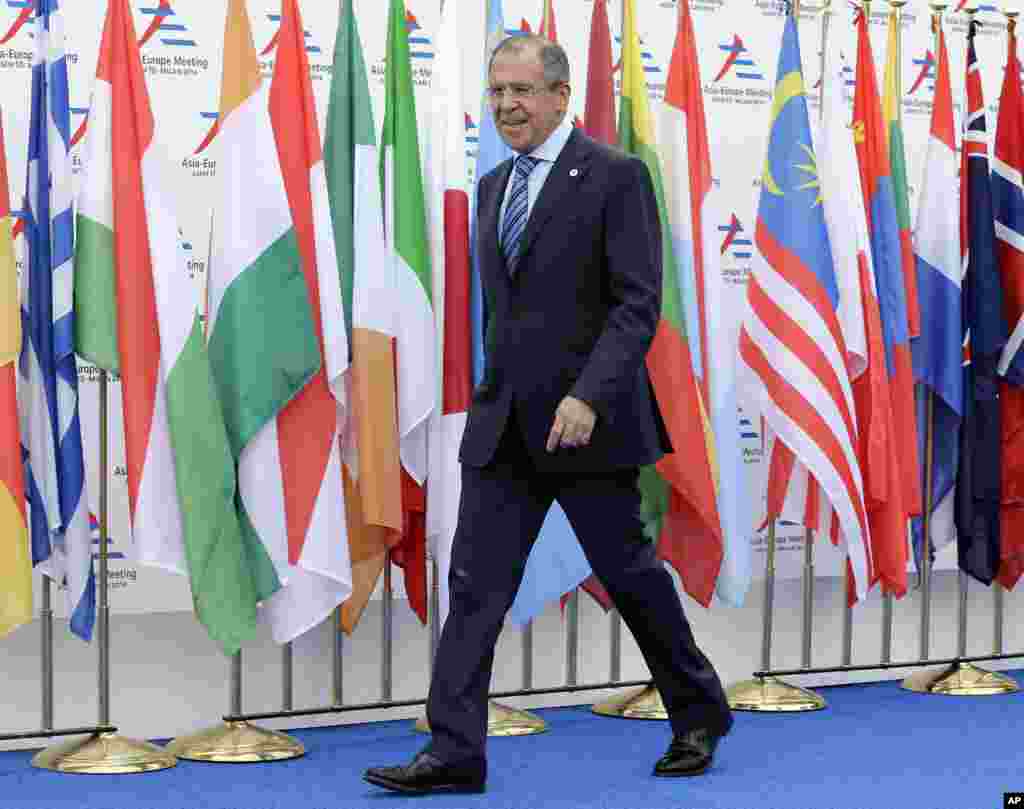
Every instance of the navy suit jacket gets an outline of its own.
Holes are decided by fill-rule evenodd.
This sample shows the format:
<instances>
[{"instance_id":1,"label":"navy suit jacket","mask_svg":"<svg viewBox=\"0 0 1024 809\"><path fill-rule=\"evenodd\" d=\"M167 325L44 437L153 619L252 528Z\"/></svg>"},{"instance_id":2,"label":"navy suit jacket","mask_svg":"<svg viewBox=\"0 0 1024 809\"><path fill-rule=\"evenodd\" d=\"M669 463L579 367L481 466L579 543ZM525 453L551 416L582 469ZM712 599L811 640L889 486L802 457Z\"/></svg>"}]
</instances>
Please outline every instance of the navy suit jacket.
<instances>
[{"instance_id":1,"label":"navy suit jacket","mask_svg":"<svg viewBox=\"0 0 1024 809\"><path fill-rule=\"evenodd\" d=\"M660 318L662 286L662 236L651 176L642 161L599 143L575 129L555 162L531 211L523 236L515 277L511 279L497 241L500 211L513 161L505 161L478 181L476 245L485 300L485 377L474 393L460 451L461 461L476 468L486 466L494 455L513 405L527 450L540 471L588 476L651 463L672 450L644 362ZM598 415L589 446L546 452L545 446L559 402L568 394L589 403Z\"/></svg>"}]
</instances>

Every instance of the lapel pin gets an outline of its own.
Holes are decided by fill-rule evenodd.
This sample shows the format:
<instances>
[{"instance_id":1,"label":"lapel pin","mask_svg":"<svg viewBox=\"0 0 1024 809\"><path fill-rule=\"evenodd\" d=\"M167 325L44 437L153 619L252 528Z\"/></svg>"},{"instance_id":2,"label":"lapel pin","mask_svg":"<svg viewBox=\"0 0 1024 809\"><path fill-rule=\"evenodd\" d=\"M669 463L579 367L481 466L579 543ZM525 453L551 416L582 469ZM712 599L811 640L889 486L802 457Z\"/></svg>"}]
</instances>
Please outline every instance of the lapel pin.
<instances>
[{"instance_id":1,"label":"lapel pin","mask_svg":"<svg viewBox=\"0 0 1024 809\"><path fill-rule=\"evenodd\" d=\"M579 170L576 168L574 168L569 171L569 174L571 177L575 177L579 175Z\"/></svg>"}]
</instances>

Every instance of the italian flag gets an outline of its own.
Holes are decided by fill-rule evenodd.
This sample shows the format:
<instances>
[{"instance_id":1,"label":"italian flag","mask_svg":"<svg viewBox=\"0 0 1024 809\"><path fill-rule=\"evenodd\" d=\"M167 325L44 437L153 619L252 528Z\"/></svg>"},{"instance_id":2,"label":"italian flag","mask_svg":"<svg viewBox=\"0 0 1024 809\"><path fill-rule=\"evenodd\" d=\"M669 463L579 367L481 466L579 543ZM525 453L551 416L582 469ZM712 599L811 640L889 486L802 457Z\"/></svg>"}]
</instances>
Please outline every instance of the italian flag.
<instances>
[{"instance_id":1,"label":"italian flag","mask_svg":"<svg viewBox=\"0 0 1024 809\"><path fill-rule=\"evenodd\" d=\"M425 623L426 615L425 546L425 502L422 488L427 476L427 451L428 423L437 401L436 331L433 312L431 267L413 85L404 4L401 0L391 0L388 31L385 116L381 141L380 172L383 201L385 233L394 272L394 286L398 421L403 479L403 541L393 552L393 560L404 568L406 588L411 605Z\"/></svg>"},{"instance_id":2,"label":"italian flag","mask_svg":"<svg viewBox=\"0 0 1024 809\"><path fill-rule=\"evenodd\" d=\"M735 367L736 338L719 318L723 308L717 212L713 203L712 168L694 30L688 3L680 3L675 44L670 64L664 102L658 106L658 151L664 174L664 198L666 215L676 261L676 287L672 292L680 297L689 349L701 396L697 403L705 405L713 435L708 435L709 424L704 422L706 446L712 446L702 457L717 457L718 463L710 462L722 531L717 533L712 522L687 535L663 535L663 549L671 548L670 560L681 572L689 593L706 605L717 582L718 593L735 607L742 604L750 584L751 570L749 535L754 521L742 515L747 508L743 466L735 431L738 408ZM697 489L707 498L708 491Z\"/></svg>"},{"instance_id":3,"label":"italian flag","mask_svg":"<svg viewBox=\"0 0 1024 809\"><path fill-rule=\"evenodd\" d=\"M19 434L16 392L16 364L21 348L20 312L18 298L17 272L13 246L13 219L11 215L3 129L0 121L0 638L17 627L32 620L32 581L25 508L25 493Z\"/></svg>"},{"instance_id":4,"label":"italian flag","mask_svg":"<svg viewBox=\"0 0 1024 809\"><path fill-rule=\"evenodd\" d=\"M447 3L442 12L433 77L429 157L430 241L432 248L433 300L439 302L435 312L440 406L431 417L427 517L427 531L432 557L437 561L440 590L440 626L447 616L449 603L448 575L461 491L461 476L458 453L471 401L472 377L470 306L469 204L465 150L465 116L462 89L458 15L455 3Z\"/></svg>"},{"instance_id":5,"label":"italian flag","mask_svg":"<svg viewBox=\"0 0 1024 809\"><path fill-rule=\"evenodd\" d=\"M710 604L722 559L722 534L716 494L715 446L703 393L695 375L684 308L691 294L683 289L666 201L665 184L657 151L638 34L635 27L635 0L625 0L622 65L623 70L619 128L620 146L645 162L653 183L661 218L663 265L663 298L661 319L647 358L648 369L674 451L652 466L641 470L644 518L659 541L659 553L678 570L688 593L706 607Z\"/></svg>"},{"instance_id":6,"label":"italian flag","mask_svg":"<svg viewBox=\"0 0 1024 809\"><path fill-rule=\"evenodd\" d=\"M396 308L393 264L384 235L381 191L378 174L379 158L365 60L352 2L344 4L336 37L324 152L339 274L347 323L351 323L351 406L345 451L346 502L353 584L352 593L341 608L341 627L351 634L363 613L385 564L388 550L402 539L402 477L399 455L394 343Z\"/></svg>"},{"instance_id":7,"label":"italian flag","mask_svg":"<svg viewBox=\"0 0 1024 809\"><path fill-rule=\"evenodd\" d=\"M104 369L121 373L132 530L140 562L189 573L197 617L229 655L255 634L256 592L235 509L236 477L224 418L212 376L196 301L190 293L184 255L158 149L153 147L154 124L128 0L110 0L103 30L90 114L85 174L78 211L75 291L77 352Z\"/></svg>"},{"instance_id":8,"label":"italian flag","mask_svg":"<svg viewBox=\"0 0 1024 809\"><path fill-rule=\"evenodd\" d=\"M220 116L218 194L215 201L213 251L209 273L209 339L216 383L226 409L231 452L239 475L238 511L263 608L259 616L279 643L286 643L320 623L351 593L339 426L344 425L349 354L322 155L300 18L295 0L285 0L273 78L263 82L244 0L230 0L226 25Z\"/></svg>"}]
</instances>

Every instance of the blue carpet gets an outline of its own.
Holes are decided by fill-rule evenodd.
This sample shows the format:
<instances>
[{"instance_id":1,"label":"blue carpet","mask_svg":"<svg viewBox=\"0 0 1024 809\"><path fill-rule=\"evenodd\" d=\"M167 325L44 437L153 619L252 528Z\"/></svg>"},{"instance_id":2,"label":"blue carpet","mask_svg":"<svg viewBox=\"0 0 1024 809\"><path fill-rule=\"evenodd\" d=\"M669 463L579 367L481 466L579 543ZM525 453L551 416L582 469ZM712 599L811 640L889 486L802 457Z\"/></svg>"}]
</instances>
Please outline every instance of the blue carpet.
<instances>
[{"instance_id":1,"label":"blue carpet","mask_svg":"<svg viewBox=\"0 0 1024 809\"><path fill-rule=\"evenodd\" d=\"M506 809L998 809L1004 791L1024 790L1020 729L1024 723L1024 695L978 698L926 697L901 691L896 683L823 689L830 708L812 714L772 715L737 713L733 733L722 742L712 771L694 779L655 779L649 768L668 743L668 729L665 723L598 718L582 707L540 711L552 730L536 737L491 740L489 748L490 772L487 794L410 799L373 788L360 779L364 767L406 761L424 742L407 721L296 731L309 750L303 759L273 764L218 765L181 762L177 768L153 774L125 776L69 776L32 769L29 753L0 753L0 806L4 809L362 809L420 804L441 809L472 807Z\"/></svg>"}]
</instances>

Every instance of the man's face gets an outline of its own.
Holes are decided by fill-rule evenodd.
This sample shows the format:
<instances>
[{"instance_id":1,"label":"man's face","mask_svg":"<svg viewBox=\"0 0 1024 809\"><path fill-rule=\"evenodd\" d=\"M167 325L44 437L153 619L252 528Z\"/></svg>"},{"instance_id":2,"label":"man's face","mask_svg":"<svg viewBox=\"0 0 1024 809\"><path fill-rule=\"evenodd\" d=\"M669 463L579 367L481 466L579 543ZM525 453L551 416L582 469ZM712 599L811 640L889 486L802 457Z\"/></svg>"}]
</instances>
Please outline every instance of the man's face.
<instances>
[{"instance_id":1,"label":"man's face","mask_svg":"<svg viewBox=\"0 0 1024 809\"><path fill-rule=\"evenodd\" d=\"M496 56L490 69L489 84L491 90L504 90L499 95L491 94L491 107L499 133L507 145L518 153L528 153L546 141L565 115L571 90L567 84L560 84L551 89L545 81L543 67L538 54L534 50L527 48L520 52L505 49Z\"/></svg>"}]
</instances>

